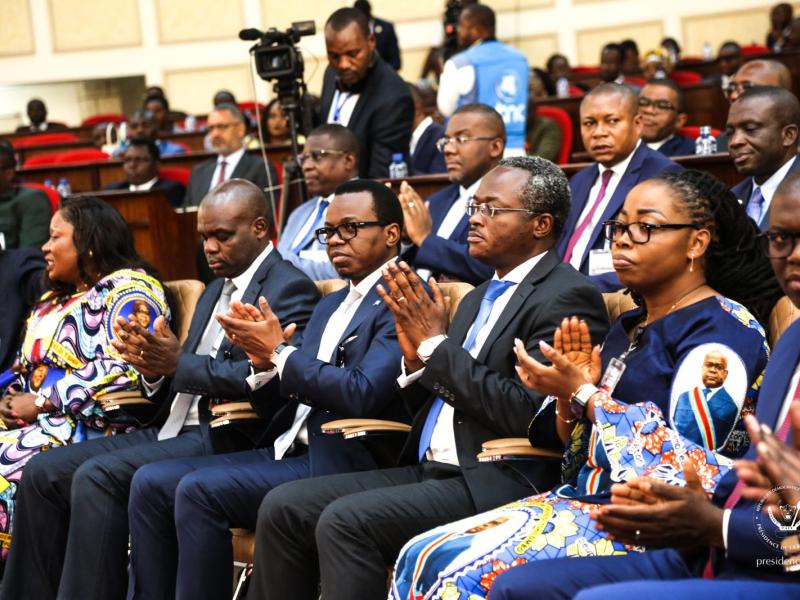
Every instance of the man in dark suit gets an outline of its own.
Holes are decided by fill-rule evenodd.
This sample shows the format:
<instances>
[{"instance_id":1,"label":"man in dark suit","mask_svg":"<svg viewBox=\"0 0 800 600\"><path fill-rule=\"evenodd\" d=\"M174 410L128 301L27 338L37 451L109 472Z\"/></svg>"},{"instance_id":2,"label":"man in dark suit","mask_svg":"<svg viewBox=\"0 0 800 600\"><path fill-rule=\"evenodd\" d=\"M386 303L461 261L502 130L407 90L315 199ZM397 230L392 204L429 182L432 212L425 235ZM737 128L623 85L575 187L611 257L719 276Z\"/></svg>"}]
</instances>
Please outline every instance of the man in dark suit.
<instances>
[{"instance_id":1,"label":"man in dark suit","mask_svg":"<svg viewBox=\"0 0 800 600\"><path fill-rule=\"evenodd\" d=\"M137 467L160 460L211 454L214 450L208 429L209 403L222 399L246 399L248 391L245 380L251 370L244 352L227 341L214 316L234 301L252 302L264 295L283 324L295 323L302 331L319 296L313 282L291 265L281 259L269 240L266 202L262 193L251 182L232 180L221 185L205 197L198 212L198 230L203 239L209 265L220 278L211 283L200 297L183 350L163 318L156 319L154 334L146 333L135 320L117 319L118 353L142 374L145 394L161 401L159 413L167 417L164 424L129 433L73 444L40 455L41 460L29 462L18 492L14 548L7 563L0 598L52 598L117 599L125 596L128 540L127 511L129 486Z\"/></svg>"},{"instance_id":2,"label":"man in dark suit","mask_svg":"<svg viewBox=\"0 0 800 600\"><path fill-rule=\"evenodd\" d=\"M425 202L407 182L401 183L400 198L404 211L406 235L413 245L403 252L403 259L417 269L422 279L426 280L431 275L465 281L476 285L490 278L492 274L492 267L471 256L468 250L469 219L465 211L469 200L477 191L485 174L495 167L503 156L506 136L503 120L493 108L482 104L467 104L458 109L449 120L445 136L441 138L439 150L444 156L451 185L433 194Z\"/></svg>"},{"instance_id":3,"label":"man in dark suit","mask_svg":"<svg viewBox=\"0 0 800 600\"><path fill-rule=\"evenodd\" d=\"M731 106L726 127L729 139L730 155L738 172L747 178L730 189L744 205L748 214L762 230L768 227L770 206L775 191L780 183L787 175L800 167L800 161L797 157L798 137L800 133L800 102L791 92L779 87L760 86L748 89Z\"/></svg>"},{"instance_id":4,"label":"man in dark suit","mask_svg":"<svg viewBox=\"0 0 800 600\"><path fill-rule=\"evenodd\" d=\"M45 264L40 249L23 249L0 250L0 304L3 308L3 317L0 321L0 375L10 366L14 359L20 341L19 336L28 312L42 294L42 276ZM0 389L7 384L0 383Z\"/></svg>"},{"instance_id":5,"label":"man in dark suit","mask_svg":"<svg viewBox=\"0 0 800 600\"><path fill-rule=\"evenodd\" d=\"M154 141L141 138L132 138L123 156L123 169L127 179L110 184L104 189L111 190L117 190L140 191L154 189L159 189L163 190L167 199L173 207L179 207L183 202L186 191L185 187L177 182L163 179L159 177L160 155L157 145Z\"/></svg>"},{"instance_id":6,"label":"man in dark suit","mask_svg":"<svg viewBox=\"0 0 800 600\"><path fill-rule=\"evenodd\" d=\"M255 563L249 598L318 598L318 567L326 600L385 597L387 568L407 540L426 530L530 494L532 485L545 490L557 479L557 465L532 460L518 469L499 463L479 463L476 458L482 443L493 438L526 435L527 426L544 398L520 382L515 373L514 339L519 338L539 357L539 341L549 338L564 316L577 313L589 323L593 338L600 339L607 327L606 307L596 289L552 250L569 204L568 182L557 166L535 156L506 160L485 176L470 208L470 253L496 269L495 279L476 288L462 300L448 330L446 305L436 285L431 299L408 265L390 266L384 275L389 287L379 291L397 320L398 340L403 351L404 372L398 381L414 414L413 426L400 460L401 467L361 473L328 476L285 484L269 493L259 509ZM553 423L553 439L540 441L560 448Z\"/></svg>"},{"instance_id":7,"label":"man in dark suit","mask_svg":"<svg viewBox=\"0 0 800 600\"><path fill-rule=\"evenodd\" d=\"M756 502L743 498L736 470L731 469L720 481L711 500L699 484L697 474L685 488L651 480L648 503L640 504L645 498L641 487L634 484L615 485L612 489L612 503L597 510L595 517L602 527L622 543L647 547L646 553L631 552L624 556L586 557L549 560L526 564L525 569L512 569L498 578L492 588L492 600L521 600L530 597L531 586L535 586L537 600L573 598L578 591L602 584L638 580L652 580L652 589L659 589L662 580L685 579L702 576L741 580L750 579L789 582L792 576L784 573L777 527L767 517L754 521L761 509ZM796 284L800 266L800 182L800 173L794 172L783 182L775 196L770 217L770 230L783 234L765 246L779 284L795 306L800 308L800 287ZM800 392L796 375L800 366L800 322L796 321L783 334L774 349L764 375L754 416L775 431L785 433L789 408ZM751 443L745 459L754 460L759 444ZM620 593L610 593L607 597L632 598L620 589ZM676 594L676 598L701 596ZM753 462L747 469L759 470Z\"/></svg>"},{"instance_id":8,"label":"man in dark suit","mask_svg":"<svg viewBox=\"0 0 800 600\"><path fill-rule=\"evenodd\" d=\"M362 12L353 8L342 8L332 13L325 25L325 40L329 65L325 72L321 97L320 121L330 123L338 123L350 128L360 141L359 162L359 175L365 178L387 178L393 153L401 153L407 162L413 118L413 102L407 85L375 51L375 35L370 32L368 19Z\"/></svg>"},{"instance_id":9,"label":"man in dark suit","mask_svg":"<svg viewBox=\"0 0 800 600\"><path fill-rule=\"evenodd\" d=\"M31 133L54 132L65 131L69 128L65 124L57 122L47 122L47 109L44 102L39 99L31 99L27 105L26 110L30 125L21 125L17 127L16 133Z\"/></svg>"},{"instance_id":10,"label":"man in dark suit","mask_svg":"<svg viewBox=\"0 0 800 600\"><path fill-rule=\"evenodd\" d=\"M655 79L648 82L639 93L639 112L642 117L642 129L641 138L651 149L656 150L667 156L686 156L695 154L695 140L678 134L678 130L685 125L687 117L683 94L678 85L670 79Z\"/></svg>"},{"instance_id":11,"label":"man in dark suit","mask_svg":"<svg viewBox=\"0 0 800 600\"><path fill-rule=\"evenodd\" d=\"M186 207L197 206L210 190L221 183L233 178L249 180L263 190L277 185L277 173L270 163L269 175L261 157L248 155L243 145L243 141L246 133L245 118L237 106L230 104L223 104L215 107L208 117L209 138L213 149L219 155L215 158L193 167L184 204ZM267 196L271 197L272 189Z\"/></svg>"},{"instance_id":12,"label":"man in dark suit","mask_svg":"<svg viewBox=\"0 0 800 600\"><path fill-rule=\"evenodd\" d=\"M603 291L612 291L620 287L612 266L608 249L602 231L603 222L614 217L621 208L628 193L635 185L664 171L682 168L662 154L649 148L641 142L642 116L638 112L638 101L636 93L622 85L612 83L599 85L586 95L580 105L581 131L584 146L597 163L578 172L571 178L572 206L556 248L564 260L591 277Z\"/></svg>"},{"instance_id":13,"label":"man in dark suit","mask_svg":"<svg viewBox=\"0 0 800 600\"><path fill-rule=\"evenodd\" d=\"M391 22L373 16L371 10L371 3L367 0L356 0L353 7L364 13L369 20L370 30L375 36L376 42L376 48L380 56L391 66L398 72L401 67L401 57L398 42L394 26Z\"/></svg>"},{"instance_id":14,"label":"man in dark suit","mask_svg":"<svg viewBox=\"0 0 800 600\"><path fill-rule=\"evenodd\" d=\"M414 112L413 129L410 142L410 159L411 175L421 175L447 172L442 153L438 151L436 144L444 135L444 127L434 121L432 117L426 113L421 93L416 85L408 84L414 104Z\"/></svg>"},{"instance_id":15,"label":"man in dark suit","mask_svg":"<svg viewBox=\"0 0 800 600\"><path fill-rule=\"evenodd\" d=\"M375 290L383 267L398 256L403 214L395 194L378 182L358 179L339 186L319 234L341 277L349 279L349 286L324 298L317 306L304 333L302 344L285 345L284 332L268 305L257 308L232 305L232 313L220 319L227 334L248 353L256 370L247 382L255 391L251 401L258 410L273 414L260 450L161 462L140 468L133 480L129 510L131 534L131 586L129 597L155 599L176 597L183 598L221 598L230 593L232 554L229 527L255 528L259 504L268 491L285 482L315 476L377 468L376 462L363 443L321 433L321 424L340 418L409 418L394 390L401 357L392 315ZM276 412L274 408L280 397L292 399ZM353 229L353 221L369 224ZM252 314L259 321L249 322Z\"/></svg>"}]
</instances>

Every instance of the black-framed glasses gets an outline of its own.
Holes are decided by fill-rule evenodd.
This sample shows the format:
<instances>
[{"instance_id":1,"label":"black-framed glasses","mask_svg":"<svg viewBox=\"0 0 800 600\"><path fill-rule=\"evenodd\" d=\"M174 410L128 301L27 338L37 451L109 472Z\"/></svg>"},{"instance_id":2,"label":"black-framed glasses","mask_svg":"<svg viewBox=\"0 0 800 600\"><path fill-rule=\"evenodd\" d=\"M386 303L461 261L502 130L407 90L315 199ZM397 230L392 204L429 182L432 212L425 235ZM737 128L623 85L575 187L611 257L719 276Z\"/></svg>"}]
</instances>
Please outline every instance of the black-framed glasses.
<instances>
[{"instance_id":1,"label":"black-framed glasses","mask_svg":"<svg viewBox=\"0 0 800 600\"><path fill-rule=\"evenodd\" d=\"M676 110L676 108L673 104L666 100L655 100L645 97L638 97L638 106L641 108L648 107L652 107L655 109L663 111L669 111Z\"/></svg>"},{"instance_id":2,"label":"black-framed glasses","mask_svg":"<svg viewBox=\"0 0 800 600\"><path fill-rule=\"evenodd\" d=\"M763 232L758 235L758 241L764 254L769 258L786 258L790 256L800 239L800 232L792 232L776 229L770 229Z\"/></svg>"},{"instance_id":3,"label":"black-framed glasses","mask_svg":"<svg viewBox=\"0 0 800 600\"><path fill-rule=\"evenodd\" d=\"M729 97L735 93L740 94L754 86L753 82L747 81L742 81L740 82L732 82L727 85L724 89L725 94Z\"/></svg>"},{"instance_id":4,"label":"black-framed glasses","mask_svg":"<svg viewBox=\"0 0 800 600\"><path fill-rule=\"evenodd\" d=\"M695 223L671 224L655 224L640 222L625 223L617 220L608 220L603 223L603 231L606 238L612 243L623 234L627 234L632 243L637 244L642 244L649 243L653 230L677 230L687 228L700 229L699 225Z\"/></svg>"},{"instance_id":5,"label":"black-framed glasses","mask_svg":"<svg viewBox=\"0 0 800 600\"><path fill-rule=\"evenodd\" d=\"M468 216L472 216L479 212L482 215L489 218L493 218L497 212L522 212L533 215L534 213L528 209L522 208L506 208L494 207L487 203L478 204L471 200L466 203L466 212Z\"/></svg>"},{"instance_id":6,"label":"black-framed glasses","mask_svg":"<svg viewBox=\"0 0 800 600\"><path fill-rule=\"evenodd\" d=\"M337 234L342 241L347 241L356 237L359 229L372 226L385 226L387 223L383 221L362 221L358 222L349 222L343 223L335 227L329 226L320 228L315 231L316 238L320 244L328 244L333 235Z\"/></svg>"},{"instance_id":7,"label":"black-framed glasses","mask_svg":"<svg viewBox=\"0 0 800 600\"><path fill-rule=\"evenodd\" d=\"M232 122L227 123L221 123L217 124L207 125L208 132L212 132L216 130L225 131L231 127L232 127L238 123Z\"/></svg>"},{"instance_id":8,"label":"black-framed glasses","mask_svg":"<svg viewBox=\"0 0 800 600\"><path fill-rule=\"evenodd\" d=\"M320 149L318 150L313 150L304 152L298 155L298 159L301 165L306 161L311 160L316 163L319 163L323 158L331 156L340 156L346 154L346 152L341 150L332 150Z\"/></svg>"},{"instance_id":9,"label":"black-framed glasses","mask_svg":"<svg viewBox=\"0 0 800 600\"><path fill-rule=\"evenodd\" d=\"M440 153L444 153L445 147L452 142L457 147L471 141L488 140L494 140L498 136L465 136L450 137L443 137L436 141L436 147Z\"/></svg>"}]
</instances>

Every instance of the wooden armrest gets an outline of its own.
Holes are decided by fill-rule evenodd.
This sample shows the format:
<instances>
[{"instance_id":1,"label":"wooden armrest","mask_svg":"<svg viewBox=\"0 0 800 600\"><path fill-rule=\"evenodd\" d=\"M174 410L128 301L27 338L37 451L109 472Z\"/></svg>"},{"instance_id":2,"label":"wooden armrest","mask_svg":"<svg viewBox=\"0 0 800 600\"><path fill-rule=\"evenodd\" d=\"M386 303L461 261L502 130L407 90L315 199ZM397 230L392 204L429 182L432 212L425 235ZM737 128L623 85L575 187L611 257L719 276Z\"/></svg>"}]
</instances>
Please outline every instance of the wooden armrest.
<instances>
[{"instance_id":1,"label":"wooden armrest","mask_svg":"<svg viewBox=\"0 0 800 600\"><path fill-rule=\"evenodd\" d=\"M407 424L393 421L374 419L340 419L323 424L321 427L322 433L333 434L343 433L346 439L353 437L360 437L369 433L388 432L394 432L407 433L411 430L411 426Z\"/></svg>"},{"instance_id":2,"label":"wooden armrest","mask_svg":"<svg viewBox=\"0 0 800 600\"><path fill-rule=\"evenodd\" d=\"M526 438L498 438L500 439L489 440L482 443L482 450L486 451L496 449L502 448L531 446L530 441Z\"/></svg>"},{"instance_id":3,"label":"wooden armrest","mask_svg":"<svg viewBox=\"0 0 800 600\"><path fill-rule=\"evenodd\" d=\"M113 392L105 394L98 399L100 402L104 411L109 412L123 408L136 407L142 407L154 405L151 401L143 397L138 390L131 390L127 391Z\"/></svg>"},{"instance_id":4,"label":"wooden armrest","mask_svg":"<svg viewBox=\"0 0 800 600\"><path fill-rule=\"evenodd\" d=\"M225 402L211 407L211 413L215 418L210 421L209 426L215 428L228 425L232 423L237 422L257 420L261 418L256 412L249 402Z\"/></svg>"},{"instance_id":5,"label":"wooden armrest","mask_svg":"<svg viewBox=\"0 0 800 600\"><path fill-rule=\"evenodd\" d=\"M219 416L231 414L244 411L253 411L252 405L248 402L226 402L210 406L210 411L213 416Z\"/></svg>"},{"instance_id":6,"label":"wooden armrest","mask_svg":"<svg viewBox=\"0 0 800 600\"><path fill-rule=\"evenodd\" d=\"M482 444L483 451L477 455L479 462L487 462L535 457L556 460L561 460L563 457L563 453L558 451L547 449L532 447L528 438L500 438L502 439L488 440Z\"/></svg>"}]
</instances>

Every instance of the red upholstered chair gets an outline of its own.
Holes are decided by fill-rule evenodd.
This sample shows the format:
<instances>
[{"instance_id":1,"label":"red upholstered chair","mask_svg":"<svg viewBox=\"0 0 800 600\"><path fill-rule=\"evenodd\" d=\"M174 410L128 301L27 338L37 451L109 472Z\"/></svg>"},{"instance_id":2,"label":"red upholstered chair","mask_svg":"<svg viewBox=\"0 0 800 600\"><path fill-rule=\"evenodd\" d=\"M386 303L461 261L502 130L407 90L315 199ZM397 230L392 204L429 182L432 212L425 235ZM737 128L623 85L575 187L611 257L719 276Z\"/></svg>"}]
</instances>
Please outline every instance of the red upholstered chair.
<instances>
[{"instance_id":1,"label":"red upholstered chair","mask_svg":"<svg viewBox=\"0 0 800 600\"><path fill-rule=\"evenodd\" d=\"M26 159L23 164L22 167L43 166L57 164L59 161L60 153L52 153L50 154L42 154L33 156Z\"/></svg>"},{"instance_id":2,"label":"red upholstered chair","mask_svg":"<svg viewBox=\"0 0 800 600\"><path fill-rule=\"evenodd\" d=\"M258 110L262 113L265 109L265 105L262 103L258 103L251 101L246 102L240 102L237 104L240 110L245 111L251 111L254 113L256 109L256 105L258 106Z\"/></svg>"},{"instance_id":3,"label":"red upholstered chair","mask_svg":"<svg viewBox=\"0 0 800 600\"><path fill-rule=\"evenodd\" d=\"M624 81L629 84L634 85L641 88L648 82L643 78L626 76Z\"/></svg>"},{"instance_id":4,"label":"red upholstered chair","mask_svg":"<svg viewBox=\"0 0 800 600\"><path fill-rule=\"evenodd\" d=\"M12 141L13 147L17 148L48 145L81 141L74 133L64 132L59 133L47 133L22 137L16 139Z\"/></svg>"},{"instance_id":5,"label":"red upholstered chair","mask_svg":"<svg viewBox=\"0 0 800 600\"><path fill-rule=\"evenodd\" d=\"M47 195L51 205L51 214L54 214L57 210L61 202L61 198L58 192L52 188L36 182L24 182L20 184L23 187L39 190L43 192Z\"/></svg>"},{"instance_id":6,"label":"red upholstered chair","mask_svg":"<svg viewBox=\"0 0 800 600\"><path fill-rule=\"evenodd\" d=\"M187 168L175 167L162 168L159 171L159 177L163 179L178 182L187 187L191 173L191 170Z\"/></svg>"},{"instance_id":7,"label":"red upholstered chair","mask_svg":"<svg viewBox=\"0 0 800 600\"><path fill-rule=\"evenodd\" d=\"M750 44L741 48L742 56L755 56L759 55L768 54L770 51L768 47L763 45L757 44Z\"/></svg>"},{"instance_id":8,"label":"red upholstered chair","mask_svg":"<svg viewBox=\"0 0 800 600\"><path fill-rule=\"evenodd\" d=\"M588 66L578 65L571 68L571 72L574 74L593 74L599 72L599 66Z\"/></svg>"},{"instance_id":9,"label":"red upholstered chair","mask_svg":"<svg viewBox=\"0 0 800 600\"><path fill-rule=\"evenodd\" d=\"M107 160L110 155L95 148L86 148L84 149L73 150L59 153L57 162L60 164L65 163L80 163L102 161Z\"/></svg>"},{"instance_id":10,"label":"red upholstered chair","mask_svg":"<svg viewBox=\"0 0 800 600\"><path fill-rule=\"evenodd\" d=\"M569 89L569 93L570 97L574 97L583 96L586 92L585 90L577 86L570 84Z\"/></svg>"},{"instance_id":11,"label":"red upholstered chair","mask_svg":"<svg viewBox=\"0 0 800 600\"><path fill-rule=\"evenodd\" d=\"M679 85L686 85L700 83L703 78L701 74L694 71L683 70L679 71L674 71L670 76L671 79Z\"/></svg>"},{"instance_id":12,"label":"red upholstered chair","mask_svg":"<svg viewBox=\"0 0 800 600\"><path fill-rule=\"evenodd\" d=\"M697 56L682 56L679 63L690 64L694 64L706 62L706 60L701 57Z\"/></svg>"},{"instance_id":13,"label":"red upholstered chair","mask_svg":"<svg viewBox=\"0 0 800 600\"><path fill-rule=\"evenodd\" d=\"M562 139L557 161L560 164L567 164L569 161L570 153L574 134L573 125L569 115L566 111L560 108L548 106L537 106L537 115L544 118L548 118L554 121L558 124L561 131Z\"/></svg>"},{"instance_id":14,"label":"red upholstered chair","mask_svg":"<svg viewBox=\"0 0 800 600\"><path fill-rule=\"evenodd\" d=\"M82 126L92 126L101 123L121 123L127 121L127 117L123 114L109 113L99 114L88 117L82 121Z\"/></svg>"},{"instance_id":15,"label":"red upholstered chair","mask_svg":"<svg viewBox=\"0 0 800 600\"><path fill-rule=\"evenodd\" d=\"M681 128L677 131L678 135L679 135L693 139L697 139L700 135L700 126L686 126ZM711 136L717 137L721 132L719 129L711 128Z\"/></svg>"}]
</instances>

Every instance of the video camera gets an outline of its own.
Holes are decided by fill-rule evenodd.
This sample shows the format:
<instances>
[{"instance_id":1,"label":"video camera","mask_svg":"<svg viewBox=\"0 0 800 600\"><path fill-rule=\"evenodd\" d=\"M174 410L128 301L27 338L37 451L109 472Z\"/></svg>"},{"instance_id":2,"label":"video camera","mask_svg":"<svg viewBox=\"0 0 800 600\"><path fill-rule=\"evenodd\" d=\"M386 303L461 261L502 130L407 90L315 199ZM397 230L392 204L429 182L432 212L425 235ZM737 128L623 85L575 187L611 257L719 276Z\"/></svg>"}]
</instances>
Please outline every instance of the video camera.
<instances>
[{"instance_id":1,"label":"video camera","mask_svg":"<svg viewBox=\"0 0 800 600\"><path fill-rule=\"evenodd\" d=\"M445 39L443 45L443 60L445 61L457 53L459 49L457 33L457 28L461 12L463 8L461 0L448 0L445 11L443 23L445 35Z\"/></svg>"},{"instance_id":2,"label":"video camera","mask_svg":"<svg viewBox=\"0 0 800 600\"><path fill-rule=\"evenodd\" d=\"M284 33L272 27L263 33L257 29L251 28L240 31L239 36L243 41L260 41L252 50L258 75L266 81L297 80L303 78L304 65L301 53L295 46L303 36L314 35L316 31L314 21L294 22Z\"/></svg>"}]
</instances>

